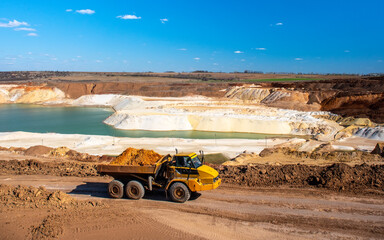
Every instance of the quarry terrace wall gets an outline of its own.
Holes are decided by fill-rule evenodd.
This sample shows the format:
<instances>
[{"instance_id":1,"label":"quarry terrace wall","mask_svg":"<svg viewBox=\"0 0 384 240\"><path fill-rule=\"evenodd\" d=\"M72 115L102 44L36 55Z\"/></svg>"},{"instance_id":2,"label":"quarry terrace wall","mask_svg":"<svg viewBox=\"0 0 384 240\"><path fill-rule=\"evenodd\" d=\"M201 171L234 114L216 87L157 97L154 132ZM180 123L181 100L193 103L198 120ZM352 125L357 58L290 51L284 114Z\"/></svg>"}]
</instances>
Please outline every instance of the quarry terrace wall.
<instances>
[{"instance_id":1,"label":"quarry terrace wall","mask_svg":"<svg viewBox=\"0 0 384 240\"><path fill-rule=\"evenodd\" d=\"M371 78L349 79L339 79L315 81L279 82L258 82L254 84L264 89L283 89L274 95L280 98L273 100L273 95L261 102L268 106L289 109L308 111L314 111L318 110L329 111L343 116L366 117L378 123L384 123L384 77L369 77ZM112 94L135 95L157 97L178 97L198 95L209 97L226 97L228 91L235 87L252 85L252 83L230 82L196 82L184 83L150 82L124 82L68 83L52 82L47 85L56 87L65 93L69 98L76 98L83 95L94 94ZM264 100L242 98L242 100L250 100L256 103ZM281 98L285 94L287 95Z\"/></svg>"},{"instance_id":2,"label":"quarry terrace wall","mask_svg":"<svg viewBox=\"0 0 384 240\"><path fill-rule=\"evenodd\" d=\"M156 97L178 97L198 95L209 97L224 97L225 91L222 90L232 86L239 85L236 83L206 83L202 82L190 83L175 83L153 82L136 82L138 83L128 82L123 83L115 82L105 82L103 83L49 83L48 86L56 87L61 90L70 98L77 98L84 95L95 94L110 94L133 95Z\"/></svg>"}]
</instances>

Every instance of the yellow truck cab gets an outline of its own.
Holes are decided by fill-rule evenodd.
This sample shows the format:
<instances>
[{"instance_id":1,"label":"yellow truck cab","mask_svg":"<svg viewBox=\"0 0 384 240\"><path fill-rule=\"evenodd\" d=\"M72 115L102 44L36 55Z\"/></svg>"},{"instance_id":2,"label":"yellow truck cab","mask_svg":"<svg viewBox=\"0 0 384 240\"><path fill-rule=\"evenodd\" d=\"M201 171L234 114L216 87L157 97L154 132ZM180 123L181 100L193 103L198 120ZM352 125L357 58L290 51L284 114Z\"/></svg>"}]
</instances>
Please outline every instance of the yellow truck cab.
<instances>
[{"instance_id":1,"label":"yellow truck cab","mask_svg":"<svg viewBox=\"0 0 384 240\"><path fill-rule=\"evenodd\" d=\"M155 165L141 166L102 165L98 165L98 173L113 176L114 180L109 183L108 190L109 195L114 198L119 198L123 197L124 193L131 199L141 199L145 193L145 189L151 191L154 189L164 189L173 201L182 203L190 199L191 194L200 191L216 189L221 183L218 172L214 169L206 165L204 165L196 153L180 153L173 156L167 155L158 160Z\"/></svg>"},{"instance_id":2,"label":"yellow truck cab","mask_svg":"<svg viewBox=\"0 0 384 240\"><path fill-rule=\"evenodd\" d=\"M174 182L180 181L185 183L193 193L194 192L206 190L211 190L217 188L221 184L221 180L218 176L218 172L214 169L206 165L203 165L196 153L181 153L174 155L170 164L169 171L174 174L171 181L167 184L169 186Z\"/></svg>"}]
</instances>

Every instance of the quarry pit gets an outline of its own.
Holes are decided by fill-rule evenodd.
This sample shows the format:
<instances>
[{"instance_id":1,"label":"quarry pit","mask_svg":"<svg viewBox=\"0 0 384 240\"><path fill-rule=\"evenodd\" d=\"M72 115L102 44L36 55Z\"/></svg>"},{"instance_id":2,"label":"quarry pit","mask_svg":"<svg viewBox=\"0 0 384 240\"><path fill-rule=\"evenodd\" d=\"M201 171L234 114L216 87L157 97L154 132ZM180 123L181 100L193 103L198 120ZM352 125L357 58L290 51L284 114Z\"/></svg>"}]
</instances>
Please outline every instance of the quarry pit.
<instances>
[{"instance_id":1,"label":"quarry pit","mask_svg":"<svg viewBox=\"0 0 384 240\"><path fill-rule=\"evenodd\" d=\"M114 109L104 123L121 130L174 131L206 131L275 134L287 135L283 138L251 139L130 138L94 135L20 132L0 132L0 213L1 238L22 239L26 238L41 239L51 238L70 239L93 235L96 240L109 237L123 238L126 231L131 232L133 237L142 238L142 231L149 231L159 239L179 238L190 239L220 238L265 239L298 239L321 238L334 239L365 238L380 239L384 233L384 197L383 143L384 139L384 85L380 77L315 76L313 80L289 82L280 81L270 82L248 81L261 76L244 76L243 81L232 81L215 74L209 77L222 79L214 81L199 81L191 74L186 79L167 75L129 76L122 73L72 73L60 74L31 72L26 79L2 76L0 88L0 104L34 104L53 106L106 107ZM218 189L201 195L181 206L168 202L163 195L149 195L140 201L112 200L105 195L105 186L111 179L99 175L96 170L97 164L113 162L127 147L148 149L163 155L176 151L197 152L202 149L207 155L207 163L219 171L224 184ZM189 225L188 229L201 228L199 236L192 231L177 227L178 223ZM212 233L213 227L219 230Z\"/></svg>"}]
</instances>

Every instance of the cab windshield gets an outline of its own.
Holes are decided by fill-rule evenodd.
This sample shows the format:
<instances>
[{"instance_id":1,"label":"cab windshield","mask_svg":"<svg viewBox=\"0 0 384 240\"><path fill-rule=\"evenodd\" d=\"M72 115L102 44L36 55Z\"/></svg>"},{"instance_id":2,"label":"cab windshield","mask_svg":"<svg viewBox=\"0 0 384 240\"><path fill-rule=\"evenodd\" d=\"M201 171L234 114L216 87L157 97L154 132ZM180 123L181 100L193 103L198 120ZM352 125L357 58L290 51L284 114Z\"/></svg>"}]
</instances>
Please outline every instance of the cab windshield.
<instances>
[{"instance_id":1,"label":"cab windshield","mask_svg":"<svg viewBox=\"0 0 384 240\"><path fill-rule=\"evenodd\" d=\"M195 157L191 159L193 164L195 168L197 168L201 166L202 166L202 164L200 160L196 155Z\"/></svg>"}]
</instances>

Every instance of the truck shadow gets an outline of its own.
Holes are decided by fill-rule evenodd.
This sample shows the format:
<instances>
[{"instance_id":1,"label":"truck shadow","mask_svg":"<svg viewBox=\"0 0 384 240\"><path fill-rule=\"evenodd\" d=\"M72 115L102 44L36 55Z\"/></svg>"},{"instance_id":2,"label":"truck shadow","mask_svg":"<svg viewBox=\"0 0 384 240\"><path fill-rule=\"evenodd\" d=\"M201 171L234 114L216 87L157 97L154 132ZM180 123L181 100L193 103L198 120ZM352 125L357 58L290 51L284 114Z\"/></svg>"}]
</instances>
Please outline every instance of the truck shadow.
<instances>
[{"instance_id":1,"label":"truck shadow","mask_svg":"<svg viewBox=\"0 0 384 240\"><path fill-rule=\"evenodd\" d=\"M108 184L109 183L91 182L84 182L86 183L76 186L76 188L72 190L69 194L84 195L88 195L93 197L104 198L110 198L107 192Z\"/></svg>"},{"instance_id":2,"label":"truck shadow","mask_svg":"<svg viewBox=\"0 0 384 240\"><path fill-rule=\"evenodd\" d=\"M109 196L107 191L108 187L108 183L92 182L86 182L83 184L79 185L68 194L82 195L86 195L99 198L110 199L114 199ZM153 191L146 191L144 197L142 198L148 200L161 201L171 201L170 199L166 197L166 194L164 190L155 190ZM199 198L201 194L199 193L192 193L190 199L191 200L195 200ZM125 195L123 198L129 200Z\"/></svg>"}]
</instances>

